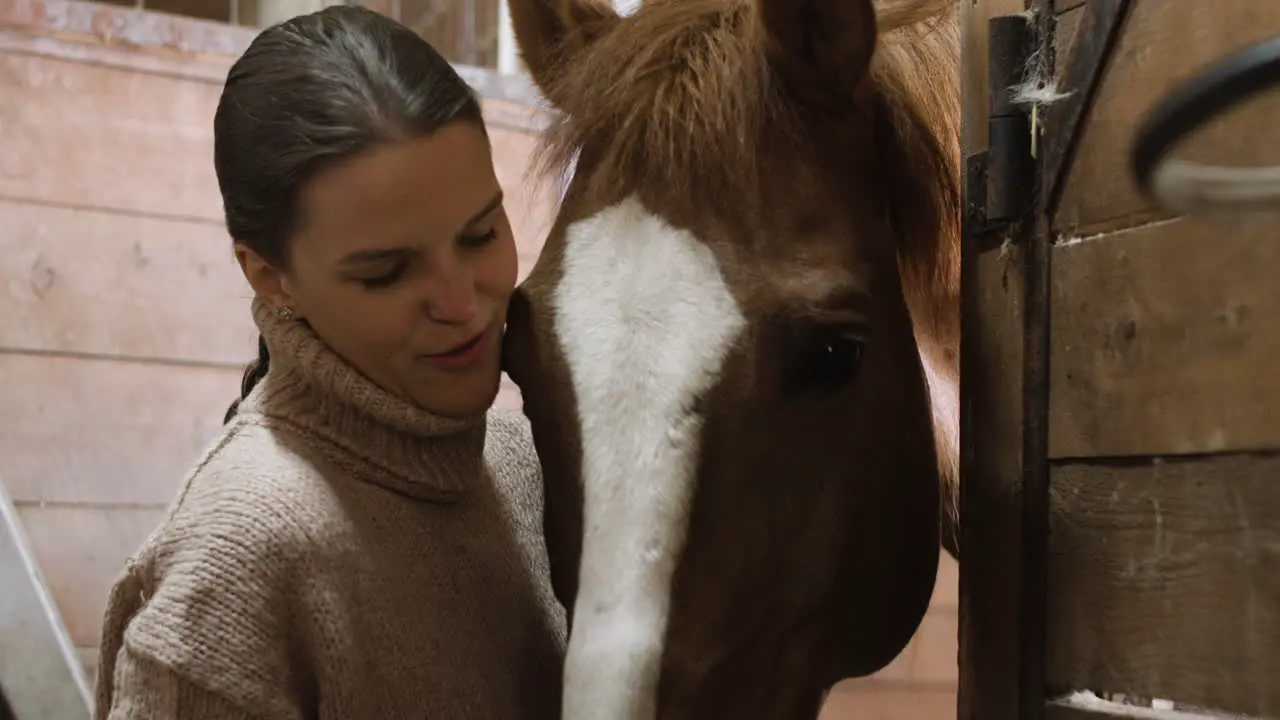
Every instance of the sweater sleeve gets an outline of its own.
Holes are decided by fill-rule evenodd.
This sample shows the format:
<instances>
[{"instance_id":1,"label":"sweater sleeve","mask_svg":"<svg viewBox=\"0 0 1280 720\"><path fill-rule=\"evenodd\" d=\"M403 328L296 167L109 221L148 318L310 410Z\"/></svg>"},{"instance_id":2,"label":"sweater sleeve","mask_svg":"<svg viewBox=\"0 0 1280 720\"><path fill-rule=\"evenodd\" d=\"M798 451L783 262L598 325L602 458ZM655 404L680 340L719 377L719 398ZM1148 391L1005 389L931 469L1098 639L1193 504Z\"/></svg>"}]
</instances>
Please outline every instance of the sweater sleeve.
<instances>
[{"instance_id":1,"label":"sweater sleeve","mask_svg":"<svg viewBox=\"0 0 1280 720\"><path fill-rule=\"evenodd\" d=\"M223 477L212 477L206 486L193 487L128 565L110 593L104 619L94 718L98 720L188 720L215 720L250 717L266 720L294 720L305 716L316 700L311 636L316 616L299 591L311 571L314 558L311 541L299 526L289 499L271 491L271 486L235 486Z\"/></svg>"},{"instance_id":2,"label":"sweater sleeve","mask_svg":"<svg viewBox=\"0 0 1280 720\"><path fill-rule=\"evenodd\" d=\"M173 670L123 647L114 661L114 678L108 680L113 686L110 696L110 706L100 709L99 716L109 720L256 720L256 716L221 695L196 685Z\"/></svg>"}]
</instances>

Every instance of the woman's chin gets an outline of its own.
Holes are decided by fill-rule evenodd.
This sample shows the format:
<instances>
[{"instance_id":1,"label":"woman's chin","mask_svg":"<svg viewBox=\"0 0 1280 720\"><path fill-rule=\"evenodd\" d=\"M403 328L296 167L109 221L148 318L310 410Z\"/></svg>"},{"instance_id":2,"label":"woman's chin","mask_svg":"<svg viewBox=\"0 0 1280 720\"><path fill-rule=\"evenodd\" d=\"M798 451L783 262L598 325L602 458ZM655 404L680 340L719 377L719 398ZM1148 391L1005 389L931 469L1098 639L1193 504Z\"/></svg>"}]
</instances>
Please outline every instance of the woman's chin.
<instances>
[{"instance_id":1,"label":"woman's chin","mask_svg":"<svg viewBox=\"0 0 1280 720\"><path fill-rule=\"evenodd\" d=\"M415 404L432 414L447 418L463 419L486 412L495 403L500 387L501 375L495 367L491 373L472 373L467 376L454 378L447 382L433 388L431 392L423 392L414 398Z\"/></svg>"}]
</instances>

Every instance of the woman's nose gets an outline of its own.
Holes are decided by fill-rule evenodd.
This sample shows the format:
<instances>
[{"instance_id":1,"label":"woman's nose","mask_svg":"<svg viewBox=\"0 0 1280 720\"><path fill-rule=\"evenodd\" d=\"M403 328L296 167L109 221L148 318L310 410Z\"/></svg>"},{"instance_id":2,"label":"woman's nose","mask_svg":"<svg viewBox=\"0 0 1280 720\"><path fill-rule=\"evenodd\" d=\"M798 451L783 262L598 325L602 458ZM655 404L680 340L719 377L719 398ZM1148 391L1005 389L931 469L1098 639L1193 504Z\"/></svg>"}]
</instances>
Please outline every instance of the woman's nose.
<instances>
[{"instance_id":1,"label":"woman's nose","mask_svg":"<svg viewBox=\"0 0 1280 720\"><path fill-rule=\"evenodd\" d=\"M474 281L470 273L463 268L455 266L452 272L439 276L425 299L428 314L434 321L461 325L471 322L478 312L478 299Z\"/></svg>"}]
</instances>

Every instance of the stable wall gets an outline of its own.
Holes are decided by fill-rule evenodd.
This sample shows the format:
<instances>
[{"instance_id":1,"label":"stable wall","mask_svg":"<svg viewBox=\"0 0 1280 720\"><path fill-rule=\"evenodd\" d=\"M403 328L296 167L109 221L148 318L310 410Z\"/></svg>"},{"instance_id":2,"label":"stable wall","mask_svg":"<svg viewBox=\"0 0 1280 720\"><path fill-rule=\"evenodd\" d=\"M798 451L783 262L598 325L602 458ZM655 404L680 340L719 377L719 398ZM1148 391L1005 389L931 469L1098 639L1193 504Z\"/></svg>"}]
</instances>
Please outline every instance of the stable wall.
<instances>
[{"instance_id":1,"label":"stable wall","mask_svg":"<svg viewBox=\"0 0 1280 720\"><path fill-rule=\"evenodd\" d=\"M1260 719L1280 714L1280 506L1276 480L1280 463L1280 387L1274 365L1280 345L1277 225L1268 220L1178 218L1153 205L1134 183L1128 166L1134 133L1158 99L1219 58L1280 32L1280 4L1270 0L1233 0L1224 4L1177 0L1032 0L1038 22L1045 21L1057 98L1038 107L1038 187L1061 190L1041 196L1026 228L967 239L964 379L969 460L964 497L960 719L1013 720L1044 701L1051 720L1208 717L1210 711ZM1177 156L1227 166L1280 166L1280 95L1271 92L1232 111L1193 138ZM966 76L981 84L966 91L966 153L986 148L985 19L976 17L965 46ZM1046 487L1042 546L1023 534L1023 485ZM1044 572L1046 603L1020 606L1026 572ZM1022 0L979 0L988 15L1021 12ZM1115 704L1083 703L1071 691L1088 691ZM1032 681L1020 687L1019 674L1029 667Z\"/></svg>"}]
</instances>

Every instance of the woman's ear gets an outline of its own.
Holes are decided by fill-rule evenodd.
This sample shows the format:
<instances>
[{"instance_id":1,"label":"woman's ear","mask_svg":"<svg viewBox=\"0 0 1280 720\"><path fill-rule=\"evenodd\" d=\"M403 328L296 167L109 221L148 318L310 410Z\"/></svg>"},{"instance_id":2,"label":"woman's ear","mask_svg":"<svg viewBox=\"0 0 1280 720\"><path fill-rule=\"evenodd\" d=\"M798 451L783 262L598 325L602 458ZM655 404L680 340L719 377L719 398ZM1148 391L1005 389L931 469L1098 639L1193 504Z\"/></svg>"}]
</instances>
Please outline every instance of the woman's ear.
<instances>
[{"instance_id":1,"label":"woman's ear","mask_svg":"<svg viewBox=\"0 0 1280 720\"><path fill-rule=\"evenodd\" d=\"M294 308L296 303L289 289L289 284L281 271L272 265L250 248L237 243L234 248L235 256L245 278L256 295L273 308Z\"/></svg>"},{"instance_id":2,"label":"woman's ear","mask_svg":"<svg viewBox=\"0 0 1280 720\"><path fill-rule=\"evenodd\" d=\"M560 68L574 62L578 54L617 22L619 17L606 0L509 0L509 10L516 39L523 60L535 83L543 94L554 105L561 106L561 99L555 96Z\"/></svg>"}]
</instances>

